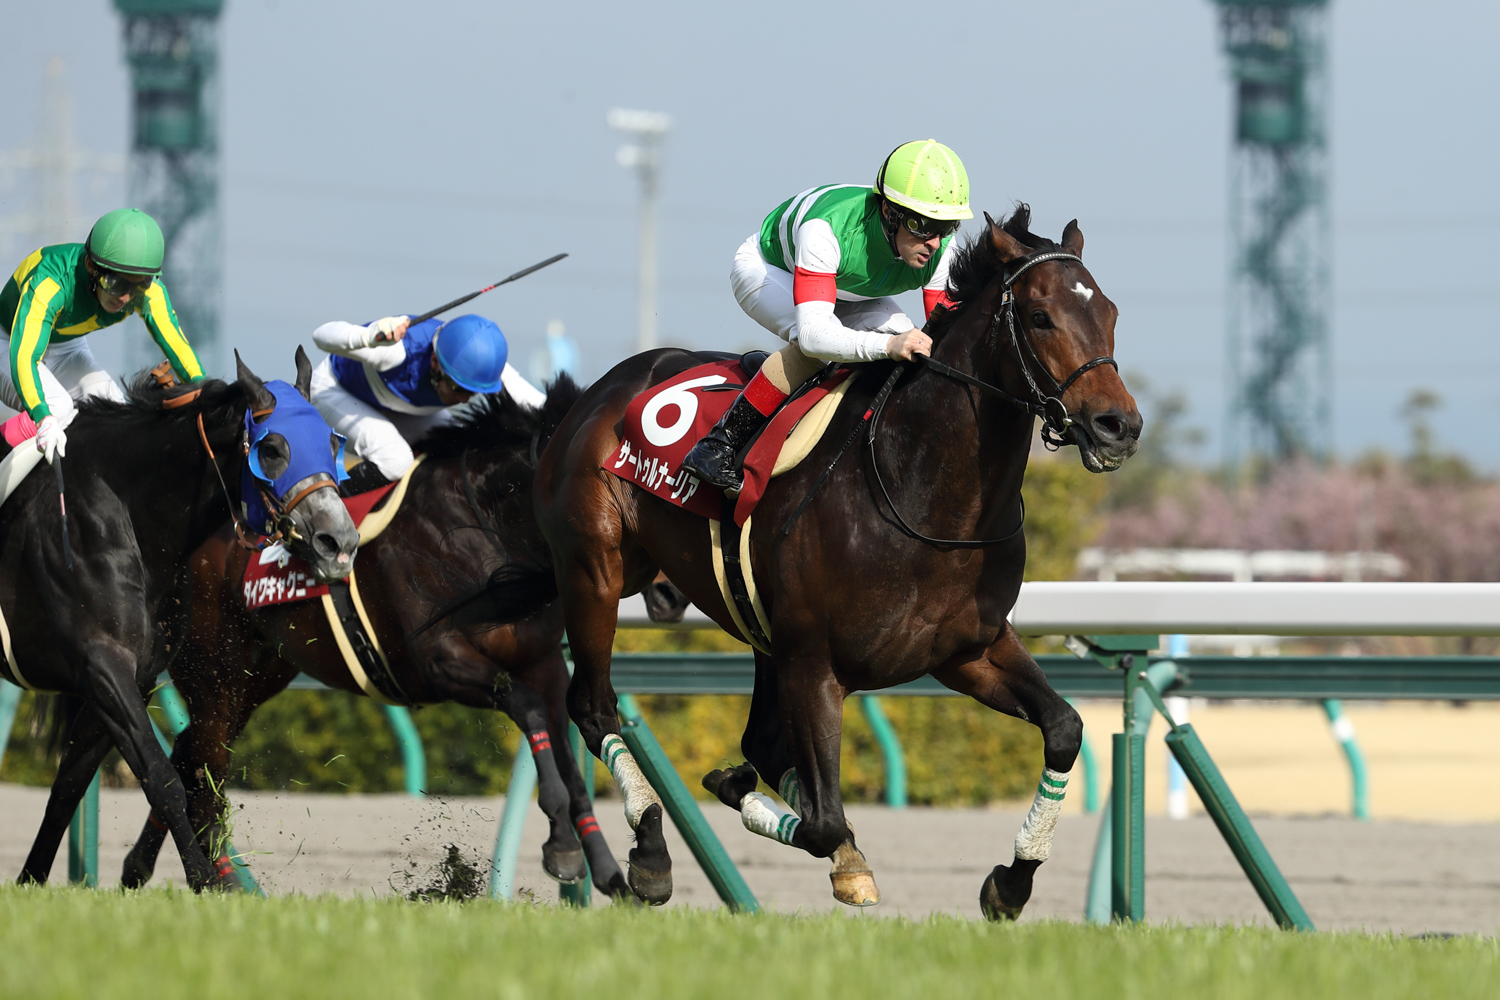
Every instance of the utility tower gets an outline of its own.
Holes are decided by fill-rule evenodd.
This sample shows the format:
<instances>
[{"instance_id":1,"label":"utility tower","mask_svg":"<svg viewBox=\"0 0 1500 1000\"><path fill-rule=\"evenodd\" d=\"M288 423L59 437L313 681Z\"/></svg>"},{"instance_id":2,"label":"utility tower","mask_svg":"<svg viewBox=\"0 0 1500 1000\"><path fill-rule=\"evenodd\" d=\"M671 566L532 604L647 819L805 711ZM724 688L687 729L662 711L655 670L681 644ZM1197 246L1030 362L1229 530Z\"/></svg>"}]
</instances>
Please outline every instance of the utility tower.
<instances>
[{"instance_id":1,"label":"utility tower","mask_svg":"<svg viewBox=\"0 0 1500 1000\"><path fill-rule=\"evenodd\" d=\"M224 0L113 0L122 17L125 56L132 78L132 129L128 183L130 203L157 219L166 240L164 278L183 329L210 375L220 371L219 324L221 288L222 246L218 200L218 19ZM132 371L160 360L155 347L147 338L131 338L126 361Z\"/></svg>"},{"instance_id":2,"label":"utility tower","mask_svg":"<svg viewBox=\"0 0 1500 1000\"><path fill-rule=\"evenodd\" d=\"M608 112L607 120L609 127L630 134L636 142L618 149L617 162L623 167L635 169L640 180L639 237L638 262L639 269L637 347L638 352L654 349L657 345L657 265L656 214L661 147L670 125L670 117L664 113L618 108Z\"/></svg>"},{"instance_id":3,"label":"utility tower","mask_svg":"<svg viewBox=\"0 0 1500 1000\"><path fill-rule=\"evenodd\" d=\"M1235 91L1230 207L1232 246L1228 328L1229 407L1224 456L1232 469L1252 455L1283 459L1301 455L1323 457L1331 452L1331 366L1329 336L1330 289L1326 127L1327 80L1325 46L1328 0L1213 0L1220 9L1221 37Z\"/></svg>"}]
</instances>

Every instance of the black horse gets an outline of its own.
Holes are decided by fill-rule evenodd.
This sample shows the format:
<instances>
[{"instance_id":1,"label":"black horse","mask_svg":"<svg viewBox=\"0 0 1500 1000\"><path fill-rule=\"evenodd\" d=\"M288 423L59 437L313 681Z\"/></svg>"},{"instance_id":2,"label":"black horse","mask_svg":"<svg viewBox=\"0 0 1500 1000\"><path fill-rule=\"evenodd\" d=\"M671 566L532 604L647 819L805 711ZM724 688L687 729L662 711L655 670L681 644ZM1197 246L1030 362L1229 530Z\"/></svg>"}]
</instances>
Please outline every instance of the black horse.
<instances>
[{"instance_id":1,"label":"black horse","mask_svg":"<svg viewBox=\"0 0 1500 1000\"><path fill-rule=\"evenodd\" d=\"M213 886L219 878L196 842L181 781L154 737L145 699L176 649L169 623L184 596L180 587L189 555L225 521L227 482L238 507L251 425L256 428L255 459L270 480L312 469L266 504L292 547L326 580L347 576L359 537L334 487L338 442L305 398L312 370L300 347L297 354L299 400L285 383L266 385L238 360L238 380L164 388L146 376L135 381L124 403L92 399L81 404L70 430L66 522L75 563L65 566L58 499L51 474L31 474L0 509L0 609L9 625L4 672L23 687L73 696L82 703L66 730L60 766L39 832L19 878L21 882L46 882L63 833L91 779L111 747L116 747L139 781L152 809L170 828L193 889ZM318 455L294 454L291 442L319 441ZM244 477L245 489L256 490L256 479Z\"/></svg>"},{"instance_id":2,"label":"black horse","mask_svg":"<svg viewBox=\"0 0 1500 1000\"><path fill-rule=\"evenodd\" d=\"M549 876L566 883L580 881L588 871L600 892L616 897L628 894L624 877L599 829L581 772L560 738L567 734L565 699L569 676L561 653L562 623L559 606L511 626L488 628L484 603L453 603L492 575L504 578L519 568L547 563L547 550L530 508L535 457L581 392L565 375L550 387L545 406L533 411L500 394L476 401L455 425L435 431L417 445L425 460L412 471L403 502L388 527L361 548L357 581L375 636L391 667L389 678L375 696L410 703L455 702L479 709L504 711L521 727L538 768L539 804L551 823L542 863ZM192 558L193 621L171 671L192 720L175 744L172 759L187 788L190 815L204 848L219 848L226 840L217 827L231 746L257 707L284 689L300 671L354 695L371 693L352 677L319 601L302 601L247 610L240 588L248 558L225 529L206 542ZM150 879L165 832L153 814L126 860L122 881L133 888ZM658 597L658 614L672 611L671 584L665 584ZM436 608L442 627L422 629ZM222 871L233 866L213 853Z\"/></svg>"}]
</instances>

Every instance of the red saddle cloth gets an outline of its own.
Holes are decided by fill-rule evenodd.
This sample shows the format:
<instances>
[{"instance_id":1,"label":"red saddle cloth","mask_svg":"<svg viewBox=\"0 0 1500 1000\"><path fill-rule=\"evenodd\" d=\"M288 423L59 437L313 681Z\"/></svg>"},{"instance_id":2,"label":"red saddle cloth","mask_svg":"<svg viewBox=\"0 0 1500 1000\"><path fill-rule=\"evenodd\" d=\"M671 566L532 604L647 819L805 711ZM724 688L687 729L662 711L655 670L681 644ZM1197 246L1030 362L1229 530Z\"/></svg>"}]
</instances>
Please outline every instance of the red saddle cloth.
<instances>
[{"instance_id":1,"label":"red saddle cloth","mask_svg":"<svg viewBox=\"0 0 1500 1000\"><path fill-rule=\"evenodd\" d=\"M736 359L711 362L688 370L644 391L631 402L624 416L621 445L604 463L605 470L663 499L708 519L722 518L724 499L722 493L680 468L680 462L693 445L710 431L750 379ZM778 410L752 445L744 463L744 486L736 501L733 520L742 527L763 494L783 444L802 416L850 374L846 367Z\"/></svg>"},{"instance_id":2,"label":"red saddle cloth","mask_svg":"<svg viewBox=\"0 0 1500 1000\"><path fill-rule=\"evenodd\" d=\"M245 570L242 587L246 607L250 610L273 605L318 598L329 593L328 585L317 582L309 567L278 542L251 556ZM368 515L398 484L393 482L353 497L342 498L357 528Z\"/></svg>"}]
</instances>

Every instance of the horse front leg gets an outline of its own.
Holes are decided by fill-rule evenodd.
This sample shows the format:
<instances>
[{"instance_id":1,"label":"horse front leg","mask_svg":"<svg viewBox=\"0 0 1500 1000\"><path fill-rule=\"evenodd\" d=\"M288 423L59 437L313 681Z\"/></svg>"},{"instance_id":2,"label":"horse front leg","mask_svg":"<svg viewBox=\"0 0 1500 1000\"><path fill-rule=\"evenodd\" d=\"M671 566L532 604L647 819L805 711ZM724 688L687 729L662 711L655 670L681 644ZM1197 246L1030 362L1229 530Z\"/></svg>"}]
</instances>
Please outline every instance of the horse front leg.
<instances>
[{"instance_id":1,"label":"horse front leg","mask_svg":"<svg viewBox=\"0 0 1500 1000\"><path fill-rule=\"evenodd\" d=\"M1014 860L1010 866L997 865L983 883L980 895L981 910L989 920L1016 920L1029 900L1036 870L1048 857L1070 774L1082 743L1082 722L1076 711L1050 687L1042 671L1008 624L1002 636L986 650L982 658L932 672L943 685L969 696L993 710L1027 721L1040 728L1044 741L1044 767L1033 802L1014 841Z\"/></svg>"},{"instance_id":2,"label":"horse front leg","mask_svg":"<svg viewBox=\"0 0 1500 1000\"><path fill-rule=\"evenodd\" d=\"M41 826L18 878L19 883L46 884L61 841L78 806L111 746L109 735L98 715L86 704L70 725L58 772L52 786Z\"/></svg>"},{"instance_id":3,"label":"horse front leg","mask_svg":"<svg viewBox=\"0 0 1500 1000\"><path fill-rule=\"evenodd\" d=\"M664 810L660 797L652 787L619 733L616 694L610 682L611 651L618 618L618 604L624 584L623 561L618 545L598 544L570 558L559 553L558 581L575 670L567 695L568 709L590 751L607 766L621 791L625 816L636 835L636 845L628 855L629 885L638 898L654 906L669 901L672 891L671 861L662 829Z\"/></svg>"}]
</instances>

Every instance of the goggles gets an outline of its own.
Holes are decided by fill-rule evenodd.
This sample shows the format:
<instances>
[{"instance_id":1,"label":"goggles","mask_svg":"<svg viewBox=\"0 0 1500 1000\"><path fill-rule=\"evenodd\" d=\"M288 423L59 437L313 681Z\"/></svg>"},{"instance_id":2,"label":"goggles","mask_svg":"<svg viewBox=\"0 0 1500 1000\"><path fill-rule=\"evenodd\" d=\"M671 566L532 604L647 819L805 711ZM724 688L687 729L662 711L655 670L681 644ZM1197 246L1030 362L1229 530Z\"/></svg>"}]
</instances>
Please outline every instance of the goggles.
<instances>
[{"instance_id":1,"label":"goggles","mask_svg":"<svg viewBox=\"0 0 1500 1000\"><path fill-rule=\"evenodd\" d=\"M149 275L130 275L107 270L100 270L97 278L98 286L108 294L117 297L129 294L137 295L142 294L153 284L154 278Z\"/></svg>"},{"instance_id":2,"label":"goggles","mask_svg":"<svg viewBox=\"0 0 1500 1000\"><path fill-rule=\"evenodd\" d=\"M960 224L958 220L936 220L914 213L903 213L898 222L898 226L917 239L925 241L935 238L945 238L958 230Z\"/></svg>"}]
</instances>

